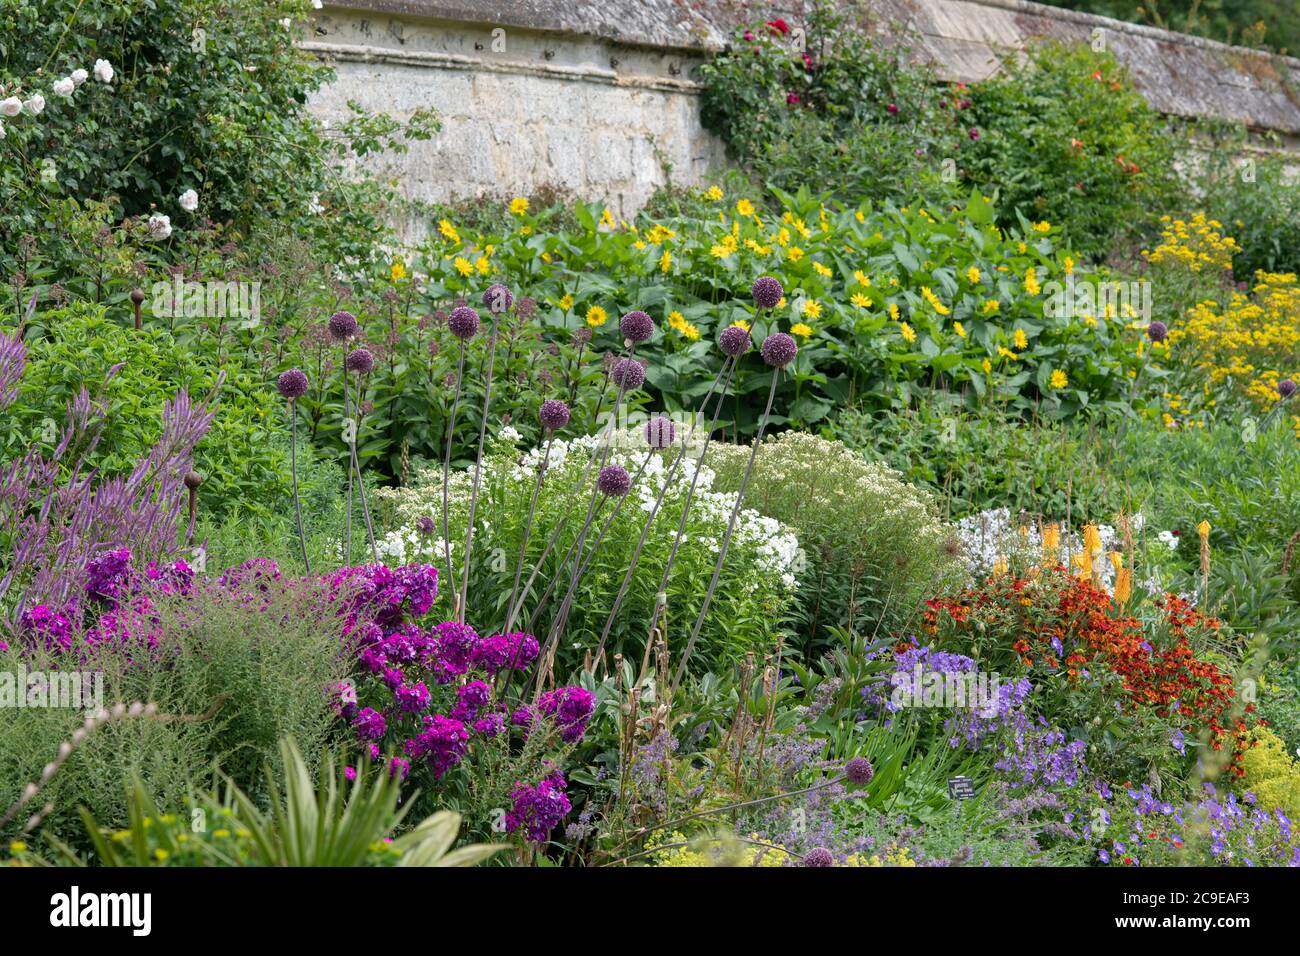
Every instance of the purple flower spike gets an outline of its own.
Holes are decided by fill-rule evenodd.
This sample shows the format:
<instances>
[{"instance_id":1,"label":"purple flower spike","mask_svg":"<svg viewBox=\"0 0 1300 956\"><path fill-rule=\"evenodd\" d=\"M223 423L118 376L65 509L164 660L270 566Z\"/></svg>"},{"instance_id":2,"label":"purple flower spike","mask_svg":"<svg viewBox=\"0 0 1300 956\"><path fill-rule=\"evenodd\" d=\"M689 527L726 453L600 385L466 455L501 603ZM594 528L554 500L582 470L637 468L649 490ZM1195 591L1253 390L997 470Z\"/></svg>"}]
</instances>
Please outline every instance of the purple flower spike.
<instances>
[{"instance_id":1,"label":"purple flower spike","mask_svg":"<svg viewBox=\"0 0 1300 956\"><path fill-rule=\"evenodd\" d=\"M734 358L744 354L751 346L751 337L747 330L739 326L731 326L722 330L719 336L719 346L725 354Z\"/></svg>"},{"instance_id":2,"label":"purple flower spike","mask_svg":"<svg viewBox=\"0 0 1300 956\"><path fill-rule=\"evenodd\" d=\"M290 401L296 400L307 392L309 383L306 374L299 369L295 368L281 373L277 379L277 388L282 396Z\"/></svg>"},{"instance_id":3,"label":"purple flower spike","mask_svg":"<svg viewBox=\"0 0 1300 956\"><path fill-rule=\"evenodd\" d=\"M769 276L762 276L753 283L751 290L756 306L761 309L772 309L776 307L784 295L783 287L776 278Z\"/></svg>"},{"instance_id":4,"label":"purple flower spike","mask_svg":"<svg viewBox=\"0 0 1300 956\"><path fill-rule=\"evenodd\" d=\"M570 410L566 403L560 400L548 399L541 404L539 411L539 420L544 430L553 432L564 428L570 420Z\"/></svg>"},{"instance_id":5,"label":"purple flower spike","mask_svg":"<svg viewBox=\"0 0 1300 956\"><path fill-rule=\"evenodd\" d=\"M1279 382L1277 389L1282 399L1288 399L1297 391L1297 385L1294 380L1287 378Z\"/></svg>"},{"instance_id":6,"label":"purple flower spike","mask_svg":"<svg viewBox=\"0 0 1300 956\"><path fill-rule=\"evenodd\" d=\"M611 371L611 378L616 385L625 392L633 391L641 386L645 380L645 369L639 362L630 358L619 359Z\"/></svg>"},{"instance_id":7,"label":"purple flower spike","mask_svg":"<svg viewBox=\"0 0 1300 956\"><path fill-rule=\"evenodd\" d=\"M478 313L473 309L467 306L460 306L452 310L447 320L448 329L457 337L463 340L468 340L478 332L480 321Z\"/></svg>"},{"instance_id":8,"label":"purple flower spike","mask_svg":"<svg viewBox=\"0 0 1300 956\"><path fill-rule=\"evenodd\" d=\"M675 424L670 418L660 415L651 418L647 423L645 429L646 443L653 448L664 449L673 445L675 438Z\"/></svg>"},{"instance_id":9,"label":"purple flower spike","mask_svg":"<svg viewBox=\"0 0 1300 956\"><path fill-rule=\"evenodd\" d=\"M790 364L797 355L798 347L794 338L788 334L779 332L768 336L764 341L761 348L762 357L767 364L775 368L784 368Z\"/></svg>"},{"instance_id":10,"label":"purple flower spike","mask_svg":"<svg viewBox=\"0 0 1300 956\"><path fill-rule=\"evenodd\" d=\"M368 373L373 369L374 361L372 353L364 348L358 348L349 353L345 360L345 367L349 370L363 375Z\"/></svg>"},{"instance_id":11,"label":"purple flower spike","mask_svg":"<svg viewBox=\"0 0 1300 956\"><path fill-rule=\"evenodd\" d=\"M628 346L639 344L648 340L653 334L655 330L654 322L648 314L639 310L633 310L621 317L620 324L620 330L623 337Z\"/></svg>"},{"instance_id":12,"label":"purple flower spike","mask_svg":"<svg viewBox=\"0 0 1300 956\"><path fill-rule=\"evenodd\" d=\"M484 292L482 298L483 305L491 312L495 314L503 313L509 310L513 303L513 294L508 287L500 283L495 283Z\"/></svg>"},{"instance_id":13,"label":"purple flower spike","mask_svg":"<svg viewBox=\"0 0 1300 956\"><path fill-rule=\"evenodd\" d=\"M346 341L353 337L358 331L358 323L356 318L352 313L345 311L338 311L332 315L328 321L328 327L331 334L336 340Z\"/></svg>"},{"instance_id":14,"label":"purple flower spike","mask_svg":"<svg viewBox=\"0 0 1300 956\"><path fill-rule=\"evenodd\" d=\"M610 465L601 469L597 481L597 488L603 494L610 497L621 497L627 494L630 488L631 480L629 474L623 467L616 465Z\"/></svg>"},{"instance_id":15,"label":"purple flower spike","mask_svg":"<svg viewBox=\"0 0 1300 956\"><path fill-rule=\"evenodd\" d=\"M1156 320L1149 323L1147 330L1147 334L1152 342L1157 343L1164 341L1167 337L1168 329L1164 322Z\"/></svg>"}]
</instances>

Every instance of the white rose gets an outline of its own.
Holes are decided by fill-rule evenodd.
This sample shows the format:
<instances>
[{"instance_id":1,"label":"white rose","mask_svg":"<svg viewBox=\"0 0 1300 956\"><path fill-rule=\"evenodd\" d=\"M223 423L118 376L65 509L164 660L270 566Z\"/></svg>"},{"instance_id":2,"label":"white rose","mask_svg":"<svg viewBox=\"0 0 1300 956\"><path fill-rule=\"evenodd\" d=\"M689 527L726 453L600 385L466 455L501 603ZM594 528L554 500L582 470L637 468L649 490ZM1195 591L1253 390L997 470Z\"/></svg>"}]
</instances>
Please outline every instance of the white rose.
<instances>
[{"instance_id":1,"label":"white rose","mask_svg":"<svg viewBox=\"0 0 1300 956\"><path fill-rule=\"evenodd\" d=\"M23 104L21 100L15 96L11 96L0 102L0 114L11 117L16 116L21 112Z\"/></svg>"},{"instance_id":2,"label":"white rose","mask_svg":"<svg viewBox=\"0 0 1300 956\"><path fill-rule=\"evenodd\" d=\"M88 78L87 70L79 68L70 73L70 77L76 86L82 85Z\"/></svg>"},{"instance_id":3,"label":"white rose","mask_svg":"<svg viewBox=\"0 0 1300 956\"><path fill-rule=\"evenodd\" d=\"M54 93L61 97L70 97L75 87L73 80L69 76L65 78L58 80L54 83L52 88Z\"/></svg>"},{"instance_id":4,"label":"white rose","mask_svg":"<svg viewBox=\"0 0 1300 956\"><path fill-rule=\"evenodd\" d=\"M95 78L105 83L110 83L114 76L114 70L111 64L107 60L99 59L95 63L93 69Z\"/></svg>"},{"instance_id":5,"label":"white rose","mask_svg":"<svg viewBox=\"0 0 1300 956\"><path fill-rule=\"evenodd\" d=\"M28 111L34 115L39 115L45 107L45 100L41 94L35 92L24 104Z\"/></svg>"},{"instance_id":6,"label":"white rose","mask_svg":"<svg viewBox=\"0 0 1300 956\"><path fill-rule=\"evenodd\" d=\"M313 8L318 10L323 8L322 0L312 0L312 4Z\"/></svg>"},{"instance_id":7,"label":"white rose","mask_svg":"<svg viewBox=\"0 0 1300 956\"><path fill-rule=\"evenodd\" d=\"M279 21L282 27L287 30L292 28L292 20L287 17Z\"/></svg>"},{"instance_id":8,"label":"white rose","mask_svg":"<svg viewBox=\"0 0 1300 956\"><path fill-rule=\"evenodd\" d=\"M197 193L194 189L190 189L182 193L179 199L179 203L182 209L189 212L193 212L198 208L199 202L199 197Z\"/></svg>"},{"instance_id":9,"label":"white rose","mask_svg":"<svg viewBox=\"0 0 1300 956\"><path fill-rule=\"evenodd\" d=\"M151 237L157 240L164 240L171 236L172 228L169 216L161 214L153 214L148 221L148 226Z\"/></svg>"},{"instance_id":10,"label":"white rose","mask_svg":"<svg viewBox=\"0 0 1300 956\"><path fill-rule=\"evenodd\" d=\"M0 139L4 139L7 135L5 131L3 123L0 123Z\"/></svg>"}]
</instances>

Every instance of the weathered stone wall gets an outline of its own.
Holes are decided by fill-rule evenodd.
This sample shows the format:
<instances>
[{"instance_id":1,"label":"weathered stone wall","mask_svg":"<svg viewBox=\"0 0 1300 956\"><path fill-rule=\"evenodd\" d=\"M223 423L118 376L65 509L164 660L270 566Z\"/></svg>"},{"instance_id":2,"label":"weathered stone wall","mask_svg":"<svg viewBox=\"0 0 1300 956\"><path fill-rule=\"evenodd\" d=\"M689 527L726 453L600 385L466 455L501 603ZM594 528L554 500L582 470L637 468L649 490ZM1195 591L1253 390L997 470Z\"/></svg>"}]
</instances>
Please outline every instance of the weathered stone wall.
<instances>
[{"instance_id":1,"label":"weathered stone wall","mask_svg":"<svg viewBox=\"0 0 1300 956\"><path fill-rule=\"evenodd\" d=\"M304 46L335 64L338 80L315 97L313 108L326 119L342 117L349 100L400 116L420 107L434 107L444 127L431 143L415 143L408 154L376 160L410 200L438 201L469 196L527 194L548 185L606 201L625 216L638 209L661 184L698 184L724 162L723 145L700 125L695 65L727 43L737 26L777 14L797 25L804 0L566 0L327 0ZM917 62L929 62L943 79L973 81L996 71L1000 56L1043 37L1105 45L1131 71L1138 87L1156 108L1170 115L1225 118L1280 137L1286 149L1300 151L1300 63L1173 33L1015 0L867 0L859 5L859 27Z\"/></svg>"}]
</instances>

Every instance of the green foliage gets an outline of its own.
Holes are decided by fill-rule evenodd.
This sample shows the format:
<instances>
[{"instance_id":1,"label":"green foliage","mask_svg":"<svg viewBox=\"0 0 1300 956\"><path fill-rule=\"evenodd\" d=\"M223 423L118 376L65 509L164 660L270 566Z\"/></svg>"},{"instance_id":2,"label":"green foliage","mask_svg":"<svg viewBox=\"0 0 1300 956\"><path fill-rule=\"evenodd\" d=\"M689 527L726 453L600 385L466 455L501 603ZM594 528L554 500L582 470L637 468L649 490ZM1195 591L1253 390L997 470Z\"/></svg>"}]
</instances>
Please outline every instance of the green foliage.
<instances>
[{"instance_id":1,"label":"green foliage","mask_svg":"<svg viewBox=\"0 0 1300 956\"><path fill-rule=\"evenodd\" d=\"M911 621L921 600L938 590L953 570L948 548L949 533L939 520L933 497L903 482L895 472L872 463L838 443L793 431L767 438L757 454L744 504L788 527L798 535L806 560L799 576L793 645L803 659L813 659L831 640L832 627L869 634L894 634ZM750 454L746 446L719 445L707 460L716 473L715 487L725 492L738 489Z\"/></svg>"},{"instance_id":2,"label":"green foliage","mask_svg":"<svg viewBox=\"0 0 1300 956\"><path fill-rule=\"evenodd\" d=\"M1210 216L1222 223L1226 232L1236 240L1240 250L1233 256L1233 274L1239 281L1253 282L1257 269L1275 273L1300 273L1300 181L1288 175L1286 161L1277 155L1261 158L1249 157L1245 165L1231 159L1235 154L1229 149L1216 148L1211 157L1211 167L1206 176L1204 206Z\"/></svg>"},{"instance_id":3,"label":"green foliage","mask_svg":"<svg viewBox=\"0 0 1300 956\"><path fill-rule=\"evenodd\" d=\"M1033 219L1046 218L1061 224L1071 245L1088 256L1103 256L1124 234L1136 232L1170 206L1178 188L1173 167L1177 137L1165 128L1165 121L1145 100L1111 54L1096 54L1088 48L1045 45L1035 50L1029 63L1004 62L1002 72L971 88L967 121L981 134L959 159L969 179L987 189L995 189L1008 226L1015 211Z\"/></svg>"}]
</instances>

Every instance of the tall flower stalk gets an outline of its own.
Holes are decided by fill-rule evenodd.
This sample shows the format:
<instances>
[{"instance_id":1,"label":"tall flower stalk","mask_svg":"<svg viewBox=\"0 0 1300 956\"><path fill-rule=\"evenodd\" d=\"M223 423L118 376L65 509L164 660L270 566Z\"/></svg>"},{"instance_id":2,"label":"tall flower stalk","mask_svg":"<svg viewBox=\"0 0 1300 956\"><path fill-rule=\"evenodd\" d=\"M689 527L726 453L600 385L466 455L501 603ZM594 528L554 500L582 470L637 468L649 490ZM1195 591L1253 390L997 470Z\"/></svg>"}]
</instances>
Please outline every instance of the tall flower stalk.
<instances>
[{"instance_id":1,"label":"tall flower stalk","mask_svg":"<svg viewBox=\"0 0 1300 956\"><path fill-rule=\"evenodd\" d=\"M307 553L301 507L296 456L296 443L297 399L307 392L309 385L308 378L300 369L294 368L280 374L277 379L277 389L286 400L291 429L291 473L297 532L306 573L310 574L310 565Z\"/></svg>"},{"instance_id":2,"label":"tall flower stalk","mask_svg":"<svg viewBox=\"0 0 1300 956\"><path fill-rule=\"evenodd\" d=\"M570 409L564 401L551 399L543 402L539 410L539 422L547 436L537 477L532 494L528 513L522 537L512 589L506 608L508 617L516 599L521 581L527 546L531 533L538 501L549 463L549 458L554 439L554 433L566 426L570 418ZM507 633L511 621L507 620L506 625Z\"/></svg>"},{"instance_id":3,"label":"tall flower stalk","mask_svg":"<svg viewBox=\"0 0 1300 956\"><path fill-rule=\"evenodd\" d=\"M349 487L351 487L351 475L355 473L365 526L373 560L378 563L378 552L365 487L364 476L362 475L356 448L361 415L362 378L373 369L374 361L372 353L363 347L350 352L345 361L344 376L353 371L357 374L355 416L351 419L352 423L349 436L350 456L350 473ZM349 522L352 502L349 496Z\"/></svg>"},{"instance_id":4,"label":"tall flower stalk","mask_svg":"<svg viewBox=\"0 0 1300 956\"><path fill-rule=\"evenodd\" d=\"M341 310L334 313L328 321L328 329L331 337L346 350L347 344L357 335L358 323L353 313ZM354 496L353 487L353 470L349 461L347 484L347 495L345 515L344 551L343 558L345 563L351 562L352 546L352 520ZM348 372L345 367L343 371L343 412L346 429L349 412Z\"/></svg>"},{"instance_id":5,"label":"tall flower stalk","mask_svg":"<svg viewBox=\"0 0 1300 956\"><path fill-rule=\"evenodd\" d=\"M449 485L451 454L458 407L463 388L466 344L479 330L480 322L478 313L471 307L462 305L452 310L447 321L449 331L459 340L459 354L454 395L448 418L442 480L442 535L447 573L445 577L454 616L459 604L454 569L451 559L451 551L449 527Z\"/></svg>"}]
</instances>

